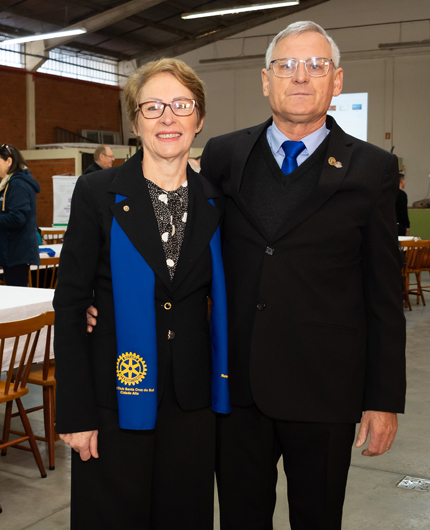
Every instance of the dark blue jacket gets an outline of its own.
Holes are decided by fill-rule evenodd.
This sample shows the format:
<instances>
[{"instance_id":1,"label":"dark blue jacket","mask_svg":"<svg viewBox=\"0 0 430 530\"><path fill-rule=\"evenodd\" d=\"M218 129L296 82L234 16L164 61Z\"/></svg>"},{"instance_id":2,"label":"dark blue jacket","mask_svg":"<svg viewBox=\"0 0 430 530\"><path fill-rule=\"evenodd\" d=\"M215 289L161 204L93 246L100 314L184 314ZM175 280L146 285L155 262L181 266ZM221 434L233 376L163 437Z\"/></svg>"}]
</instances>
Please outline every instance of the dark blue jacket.
<instances>
[{"instance_id":1,"label":"dark blue jacket","mask_svg":"<svg viewBox=\"0 0 430 530\"><path fill-rule=\"evenodd\" d=\"M24 264L40 264L37 235L36 212L36 193L40 193L40 186L33 178L30 172L26 169L12 175L5 188L0 193L0 265L9 267Z\"/></svg>"}]
</instances>

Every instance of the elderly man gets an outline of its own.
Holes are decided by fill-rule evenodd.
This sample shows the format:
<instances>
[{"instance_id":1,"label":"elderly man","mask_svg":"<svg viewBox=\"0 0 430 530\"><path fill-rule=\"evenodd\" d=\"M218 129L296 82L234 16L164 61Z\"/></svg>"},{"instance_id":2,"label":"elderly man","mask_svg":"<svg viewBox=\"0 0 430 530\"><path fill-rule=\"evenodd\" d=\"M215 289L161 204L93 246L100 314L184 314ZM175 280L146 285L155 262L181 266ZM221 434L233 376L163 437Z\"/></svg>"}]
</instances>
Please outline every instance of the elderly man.
<instances>
[{"instance_id":1,"label":"elderly man","mask_svg":"<svg viewBox=\"0 0 430 530\"><path fill-rule=\"evenodd\" d=\"M342 509L356 423L361 422L355 446L362 447L369 435L369 444L362 454L366 456L380 455L391 448L397 428L397 413L403 412L405 391L405 335L395 211L398 182L398 165L396 157L383 150L345 134L327 113L332 97L341 94L343 79L337 46L321 27L311 22L297 22L276 36L268 50L262 76L264 96L268 97L273 115L266 123L209 140L202 157L202 174L221 187L227 201L224 225L224 253L229 309L229 380L233 409L230 417L219 419L217 479L220 499L222 530L271 530L276 497L277 463L282 454L287 479L291 529L296 530L336 530L341 528Z\"/></svg>"},{"instance_id":2,"label":"elderly man","mask_svg":"<svg viewBox=\"0 0 430 530\"><path fill-rule=\"evenodd\" d=\"M115 159L111 148L105 145L99 145L94 153L94 162L85 170L84 175L112 167L113 163Z\"/></svg>"}]
</instances>

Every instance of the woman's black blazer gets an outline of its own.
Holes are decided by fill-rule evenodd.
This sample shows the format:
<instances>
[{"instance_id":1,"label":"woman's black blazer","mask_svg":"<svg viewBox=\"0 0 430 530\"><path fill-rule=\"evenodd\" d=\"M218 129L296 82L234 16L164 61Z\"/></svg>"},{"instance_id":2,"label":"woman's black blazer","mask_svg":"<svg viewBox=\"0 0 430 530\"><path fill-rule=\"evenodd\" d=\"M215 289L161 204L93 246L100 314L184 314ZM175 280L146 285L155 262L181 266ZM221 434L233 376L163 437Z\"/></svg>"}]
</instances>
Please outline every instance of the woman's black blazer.
<instances>
[{"instance_id":1,"label":"woman's black blazer","mask_svg":"<svg viewBox=\"0 0 430 530\"><path fill-rule=\"evenodd\" d=\"M60 260L58 286L54 297L55 319L55 347L57 390L57 431L61 433L97 430L95 407L117 409L116 386L116 340L110 257L111 222L114 216L131 241L155 273L155 304L157 327L158 365L158 395L160 400L167 363L171 359L176 395L180 406L187 411L211 406L211 356L210 331L207 319L207 298L210 294L211 280L211 257L209 243L221 219L220 201L215 189L201 176L188 167L189 202L187 223L181 252L174 278L171 283L151 200L142 171L140 151L121 166L80 177L74 192L69 223ZM91 334L86 334L86 309L93 303L99 312L96 326ZM127 199L115 204L115 194L124 195ZM174 339L168 340L169 330L174 332ZM172 305L171 309L164 309L166 301ZM214 199L215 207L207 200Z\"/></svg>"}]
</instances>

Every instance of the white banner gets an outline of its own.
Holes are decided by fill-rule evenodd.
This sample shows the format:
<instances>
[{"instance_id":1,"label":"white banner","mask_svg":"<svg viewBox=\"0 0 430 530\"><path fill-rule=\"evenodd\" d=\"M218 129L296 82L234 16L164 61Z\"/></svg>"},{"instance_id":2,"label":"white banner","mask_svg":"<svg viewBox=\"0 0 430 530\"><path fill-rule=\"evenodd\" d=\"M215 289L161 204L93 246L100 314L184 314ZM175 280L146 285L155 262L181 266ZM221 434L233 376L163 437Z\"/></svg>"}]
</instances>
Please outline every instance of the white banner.
<instances>
[{"instance_id":1,"label":"white banner","mask_svg":"<svg viewBox=\"0 0 430 530\"><path fill-rule=\"evenodd\" d=\"M327 113L333 117L337 123L346 133L367 142L368 112L368 93L343 93L338 96L332 98L331 104Z\"/></svg>"},{"instance_id":2,"label":"white banner","mask_svg":"<svg viewBox=\"0 0 430 530\"><path fill-rule=\"evenodd\" d=\"M72 195L78 176L53 176L53 226L67 226L69 219Z\"/></svg>"}]
</instances>

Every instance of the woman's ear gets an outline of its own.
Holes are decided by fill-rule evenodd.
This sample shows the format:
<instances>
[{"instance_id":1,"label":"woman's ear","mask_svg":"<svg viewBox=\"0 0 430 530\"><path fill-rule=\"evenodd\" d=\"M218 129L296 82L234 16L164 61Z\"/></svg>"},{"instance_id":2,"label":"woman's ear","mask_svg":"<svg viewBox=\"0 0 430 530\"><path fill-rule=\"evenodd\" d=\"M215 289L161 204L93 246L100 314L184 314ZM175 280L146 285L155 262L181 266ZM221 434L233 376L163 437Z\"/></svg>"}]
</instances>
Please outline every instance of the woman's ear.
<instances>
[{"instance_id":1,"label":"woman's ear","mask_svg":"<svg viewBox=\"0 0 430 530\"><path fill-rule=\"evenodd\" d=\"M200 122L197 124L196 133L195 132L196 136L202 129L204 121L204 118L201 118Z\"/></svg>"}]
</instances>

